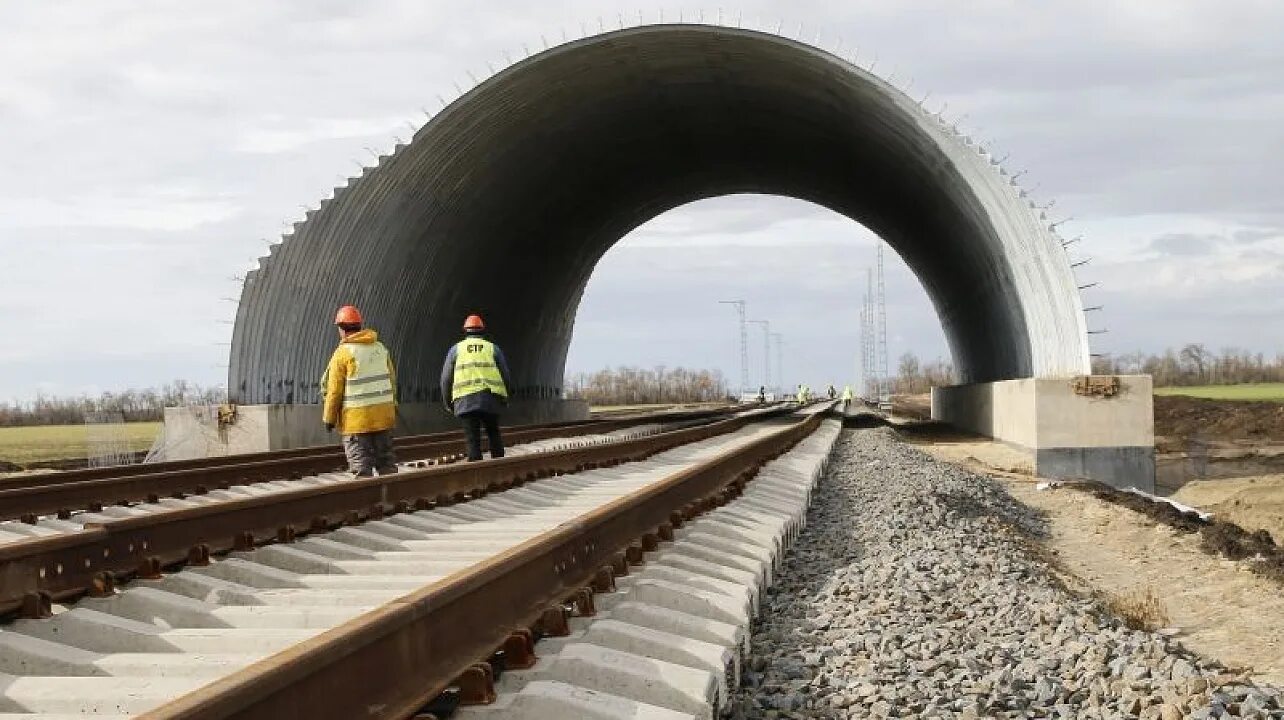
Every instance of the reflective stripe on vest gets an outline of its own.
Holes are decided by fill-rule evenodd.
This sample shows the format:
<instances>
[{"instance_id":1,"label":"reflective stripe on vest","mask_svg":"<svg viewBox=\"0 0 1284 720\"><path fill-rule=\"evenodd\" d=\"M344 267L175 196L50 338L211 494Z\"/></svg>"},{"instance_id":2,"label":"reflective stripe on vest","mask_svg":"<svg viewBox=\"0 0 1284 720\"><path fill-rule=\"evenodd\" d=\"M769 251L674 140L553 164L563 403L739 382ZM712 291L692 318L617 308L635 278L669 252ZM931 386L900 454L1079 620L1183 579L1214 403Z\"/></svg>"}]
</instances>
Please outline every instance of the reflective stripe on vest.
<instances>
[{"instance_id":1,"label":"reflective stripe on vest","mask_svg":"<svg viewBox=\"0 0 1284 720\"><path fill-rule=\"evenodd\" d=\"M356 371L346 379L343 408L350 409L393 403L395 399L391 376L388 367L388 351L379 341L373 343L345 343L346 347L352 356Z\"/></svg>"},{"instance_id":2,"label":"reflective stripe on vest","mask_svg":"<svg viewBox=\"0 0 1284 720\"><path fill-rule=\"evenodd\" d=\"M461 341L455 346L456 354L452 392L452 400L486 390L503 397L507 397L507 391L495 357L495 345L489 341L478 337L470 337Z\"/></svg>"}]
</instances>

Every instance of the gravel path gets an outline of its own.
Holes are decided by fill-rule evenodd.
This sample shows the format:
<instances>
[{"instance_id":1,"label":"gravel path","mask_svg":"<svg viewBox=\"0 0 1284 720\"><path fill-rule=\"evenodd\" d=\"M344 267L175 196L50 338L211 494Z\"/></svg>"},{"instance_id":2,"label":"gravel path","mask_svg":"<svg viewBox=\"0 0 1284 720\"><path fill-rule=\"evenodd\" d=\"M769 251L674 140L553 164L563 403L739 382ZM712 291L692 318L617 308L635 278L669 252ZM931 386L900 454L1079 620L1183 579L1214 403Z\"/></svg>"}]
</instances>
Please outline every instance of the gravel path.
<instances>
[{"instance_id":1,"label":"gravel path","mask_svg":"<svg viewBox=\"0 0 1284 720\"><path fill-rule=\"evenodd\" d=\"M733 707L737 718L988 717L1116 718L1284 718L1284 697L1277 688L1257 687L1212 662L1195 657L1161 634L1130 630L1092 601L1066 591L1039 557L1036 539L1045 532L1038 513L1014 500L995 481L934 460L882 430L844 431L813 504L807 530L791 551L783 576L764 599L742 688Z\"/></svg>"}]
</instances>

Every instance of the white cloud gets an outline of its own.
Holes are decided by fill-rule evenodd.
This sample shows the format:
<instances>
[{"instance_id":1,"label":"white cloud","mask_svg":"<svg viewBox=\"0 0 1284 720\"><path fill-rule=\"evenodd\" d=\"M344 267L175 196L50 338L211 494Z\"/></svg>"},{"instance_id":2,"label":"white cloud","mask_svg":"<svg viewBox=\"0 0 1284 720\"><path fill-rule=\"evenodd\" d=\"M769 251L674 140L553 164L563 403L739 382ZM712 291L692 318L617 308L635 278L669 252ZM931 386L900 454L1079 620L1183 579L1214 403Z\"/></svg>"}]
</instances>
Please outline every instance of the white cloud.
<instances>
[{"instance_id":1,"label":"white cloud","mask_svg":"<svg viewBox=\"0 0 1284 720\"><path fill-rule=\"evenodd\" d=\"M0 228L24 229L35 228L122 228L176 232L191 230L204 225L232 219L240 210L239 205L226 200L188 196L161 191L148 195L99 195L75 198L21 197L0 198Z\"/></svg>"},{"instance_id":2,"label":"white cloud","mask_svg":"<svg viewBox=\"0 0 1284 720\"><path fill-rule=\"evenodd\" d=\"M410 130L405 119L400 117L366 118L287 118L279 115L260 119L258 123L248 124L240 129L232 146L235 151L250 153L273 154L296 150L310 144L323 141L359 138L385 138L399 131L404 139L409 136Z\"/></svg>"},{"instance_id":3,"label":"white cloud","mask_svg":"<svg viewBox=\"0 0 1284 720\"><path fill-rule=\"evenodd\" d=\"M862 243L871 247L877 237L858 223L812 203L783 197L740 194L693 203L661 215L636 228L622 243L632 248L705 247L727 247L730 253L734 247L773 247Z\"/></svg>"},{"instance_id":4,"label":"white cloud","mask_svg":"<svg viewBox=\"0 0 1284 720\"><path fill-rule=\"evenodd\" d=\"M0 260L18 272L5 278L4 307L35 314L30 343L6 346L0 358L0 396L29 395L40 381L51 387L112 387L186 376L205 381L225 362L232 281L280 231L371 159L364 147L385 151L424 117L497 68L552 43L639 19L636 3L565 0L537 5L508 2L452 6L415 0L176 3L160 0L121 4L72 0L0 4L0 160ZM1072 250L1095 261L1079 270L1082 281L1102 281L1084 296L1108 307L1091 319L1112 331L1093 340L1109 347L1156 349L1186 341L1235 342L1273 353L1284 339L1261 331L1283 316L1279 240L1284 221L1275 170L1284 162L1284 44L1277 41L1284 5L1266 0L1195 3L1058 0L1039 3L858 0L854 2L746 0L723 15L749 26L798 34L825 47L843 46L914 86L971 132L995 143L1040 201L1059 199L1054 214L1086 238ZM571 363L651 362L663 352L730 369L726 342L715 352L669 341L667 330L711 291L754 293L756 306L822 350L817 356L797 345L788 364L824 376L845 368L852 353L848 304L869 261L869 235L855 223L801 202L732 198L684 208L645 224L605 259L586 296ZM932 312L912 276L899 270L889 277L894 334L932 358L943 348ZM1167 234L1221 236L1203 256L1155 256L1154 239ZM112 302L146 309L141 326L125 334L112 326ZM665 20L697 17L697 4L666 7ZM631 295L627 276L646 277L645 295ZM68 353L68 362L47 362L49 353Z\"/></svg>"}]
</instances>

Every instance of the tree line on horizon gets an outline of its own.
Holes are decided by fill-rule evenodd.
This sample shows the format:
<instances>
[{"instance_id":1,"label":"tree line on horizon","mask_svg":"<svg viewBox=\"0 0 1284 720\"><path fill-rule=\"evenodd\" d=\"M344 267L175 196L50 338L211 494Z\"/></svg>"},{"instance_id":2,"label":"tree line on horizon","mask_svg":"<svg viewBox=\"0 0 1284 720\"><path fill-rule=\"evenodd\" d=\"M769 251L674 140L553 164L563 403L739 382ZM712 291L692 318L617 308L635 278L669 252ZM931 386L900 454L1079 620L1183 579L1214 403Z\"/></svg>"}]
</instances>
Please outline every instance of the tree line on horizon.
<instances>
[{"instance_id":1,"label":"tree line on horizon","mask_svg":"<svg viewBox=\"0 0 1284 720\"><path fill-rule=\"evenodd\" d=\"M1191 343L1178 348L1171 348L1156 354L1137 352L1124 354L1093 356L1092 373L1104 375L1144 374L1152 375L1154 387L1213 385L1284 382L1284 352L1270 360L1264 353L1254 353L1240 348L1226 348L1215 354L1202 343ZM931 387L957 383L953 365L940 359L930 363L921 363L913 353L907 352L899 358L897 375L892 380L892 392L899 394L921 394L929 391Z\"/></svg>"},{"instance_id":2,"label":"tree line on horizon","mask_svg":"<svg viewBox=\"0 0 1284 720\"><path fill-rule=\"evenodd\" d=\"M219 404L225 402L225 389L177 380L159 387L77 396L40 395L28 402L0 402L0 427L81 424L96 413L118 414L126 422L162 420L165 407ZM1157 354L1139 352L1093 358L1092 371L1097 374L1151 374L1155 387L1278 382L1284 383L1284 352L1269 360L1265 354L1229 347L1215 354L1202 343L1192 343ZM649 369L623 366L589 373L574 373L565 379L565 396L570 399L583 399L594 405L619 405L708 402L726 399L733 395L721 371L658 367ZM899 394L922 394L934 387L958 383L953 364L941 359L925 363L910 351L899 356L896 375L890 379L892 392Z\"/></svg>"},{"instance_id":3,"label":"tree line on horizon","mask_svg":"<svg viewBox=\"0 0 1284 720\"><path fill-rule=\"evenodd\" d=\"M1147 374L1152 376L1155 387L1176 386L1217 385L1284 382L1284 353L1278 353L1274 359L1268 359L1264 353L1255 353L1239 348L1226 348L1217 353L1212 352L1203 343L1189 343L1178 349L1171 348L1160 354L1150 354L1139 352L1093 358L1092 366L1094 374Z\"/></svg>"},{"instance_id":4,"label":"tree line on horizon","mask_svg":"<svg viewBox=\"0 0 1284 720\"><path fill-rule=\"evenodd\" d=\"M206 387L183 380L176 380L158 388L132 389L115 392L108 391L95 396L86 395L61 397L41 394L29 402L0 402L0 427L82 424L96 413L103 413L116 416L126 422L159 421L163 419L164 408L194 405L213 405L225 402L226 393L222 387Z\"/></svg>"},{"instance_id":5,"label":"tree line on horizon","mask_svg":"<svg viewBox=\"0 0 1284 720\"><path fill-rule=\"evenodd\" d=\"M588 373L574 373L565 379L565 398L584 400L595 406L706 402L724 400L730 396L730 390L720 370L696 370L679 367L670 369L660 365L651 369L621 366Z\"/></svg>"}]
</instances>

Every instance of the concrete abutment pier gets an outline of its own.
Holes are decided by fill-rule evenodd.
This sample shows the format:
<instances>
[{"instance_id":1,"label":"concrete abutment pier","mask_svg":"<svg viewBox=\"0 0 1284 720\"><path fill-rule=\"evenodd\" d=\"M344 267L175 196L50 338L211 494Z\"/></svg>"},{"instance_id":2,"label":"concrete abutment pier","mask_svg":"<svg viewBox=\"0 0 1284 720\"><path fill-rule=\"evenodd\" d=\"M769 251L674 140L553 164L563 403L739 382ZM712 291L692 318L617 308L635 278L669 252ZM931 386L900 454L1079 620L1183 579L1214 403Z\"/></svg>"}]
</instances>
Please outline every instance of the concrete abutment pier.
<instances>
[{"instance_id":1,"label":"concrete abutment pier","mask_svg":"<svg viewBox=\"0 0 1284 720\"><path fill-rule=\"evenodd\" d=\"M205 406L166 408L159 460L178 460L336 444L340 436L326 431L322 423L321 404L263 404L236 406L234 420L220 426L216 413ZM501 420L506 425L564 422L589 419L588 402L578 400L524 399L511 402ZM460 422L437 403L409 403L399 405L396 436L413 435L460 429Z\"/></svg>"},{"instance_id":2,"label":"concrete abutment pier","mask_svg":"<svg viewBox=\"0 0 1284 720\"><path fill-rule=\"evenodd\" d=\"M1028 378L936 388L932 389L932 418L960 429L992 437L1028 453L1038 476L1052 478L1087 478L1121 488L1130 486L1153 493L1155 478L1153 395L1152 379L1149 375L1099 376L1100 384L1115 388L1109 395L1084 389L1086 377Z\"/></svg>"}]
</instances>

